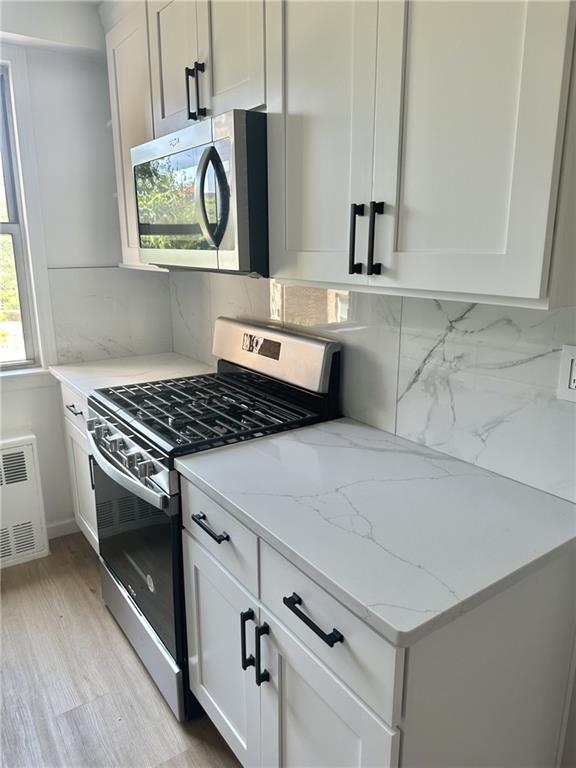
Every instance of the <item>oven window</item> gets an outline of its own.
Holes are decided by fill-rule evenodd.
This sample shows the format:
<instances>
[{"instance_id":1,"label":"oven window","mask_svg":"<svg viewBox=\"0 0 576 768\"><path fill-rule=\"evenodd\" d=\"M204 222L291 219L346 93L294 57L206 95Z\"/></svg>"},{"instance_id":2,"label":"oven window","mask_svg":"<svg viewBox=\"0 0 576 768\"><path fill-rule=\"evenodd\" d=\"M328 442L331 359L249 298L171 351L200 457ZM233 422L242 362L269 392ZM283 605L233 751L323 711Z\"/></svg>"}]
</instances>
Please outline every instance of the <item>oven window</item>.
<instances>
[{"instance_id":1,"label":"oven window","mask_svg":"<svg viewBox=\"0 0 576 768\"><path fill-rule=\"evenodd\" d=\"M94 476L100 553L107 566L122 584L154 629L172 656L176 657L175 621L174 612L174 549L178 526L178 517L174 510L160 511L126 490L113 480L94 462Z\"/></svg>"}]
</instances>

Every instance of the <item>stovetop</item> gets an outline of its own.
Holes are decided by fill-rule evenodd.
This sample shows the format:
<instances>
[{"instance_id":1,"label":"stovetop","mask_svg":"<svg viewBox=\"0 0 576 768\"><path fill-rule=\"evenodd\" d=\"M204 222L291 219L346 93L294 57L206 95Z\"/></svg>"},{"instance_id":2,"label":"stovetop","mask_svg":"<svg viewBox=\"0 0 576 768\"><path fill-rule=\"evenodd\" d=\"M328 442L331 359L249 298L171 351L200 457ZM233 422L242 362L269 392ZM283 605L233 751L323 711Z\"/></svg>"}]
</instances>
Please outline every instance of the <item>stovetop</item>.
<instances>
[{"instance_id":1,"label":"stovetop","mask_svg":"<svg viewBox=\"0 0 576 768\"><path fill-rule=\"evenodd\" d=\"M235 369L231 371L100 389L91 396L113 412L116 417L143 434L170 454L192 453L317 422L326 415L320 413L313 400L309 405L306 397L295 388L256 373Z\"/></svg>"}]
</instances>

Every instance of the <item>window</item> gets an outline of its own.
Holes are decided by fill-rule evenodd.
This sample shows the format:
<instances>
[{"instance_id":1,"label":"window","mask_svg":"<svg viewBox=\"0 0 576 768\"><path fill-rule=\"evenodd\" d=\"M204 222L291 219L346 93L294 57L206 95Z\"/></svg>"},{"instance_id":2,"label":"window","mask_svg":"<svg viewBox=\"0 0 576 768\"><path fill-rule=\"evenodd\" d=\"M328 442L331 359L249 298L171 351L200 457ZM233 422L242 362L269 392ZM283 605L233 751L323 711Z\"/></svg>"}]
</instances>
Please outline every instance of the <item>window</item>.
<instances>
[{"instance_id":1,"label":"window","mask_svg":"<svg viewBox=\"0 0 576 768\"><path fill-rule=\"evenodd\" d=\"M36 361L36 349L33 331L28 268L26 257L21 198L17 184L16 166L14 149L15 139L9 72L7 66L0 66L0 274L0 369L19 368L34 365Z\"/></svg>"}]
</instances>

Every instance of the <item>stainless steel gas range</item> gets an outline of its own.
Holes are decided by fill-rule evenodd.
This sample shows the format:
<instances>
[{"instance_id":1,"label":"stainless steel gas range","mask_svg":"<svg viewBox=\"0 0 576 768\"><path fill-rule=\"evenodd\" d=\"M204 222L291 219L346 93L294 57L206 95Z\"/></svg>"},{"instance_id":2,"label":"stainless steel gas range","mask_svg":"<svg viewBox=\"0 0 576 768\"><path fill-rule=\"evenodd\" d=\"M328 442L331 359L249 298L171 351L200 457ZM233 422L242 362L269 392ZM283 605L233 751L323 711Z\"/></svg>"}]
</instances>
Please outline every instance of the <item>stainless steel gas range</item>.
<instances>
[{"instance_id":1,"label":"stainless steel gas range","mask_svg":"<svg viewBox=\"0 0 576 768\"><path fill-rule=\"evenodd\" d=\"M174 458L339 417L340 346L334 341L219 317L215 324L213 353L218 359L216 373L101 389L90 394L88 432L96 500L104 601L139 655L176 716L182 721L201 710L188 688L181 544L181 517L178 473L174 468Z\"/></svg>"}]
</instances>

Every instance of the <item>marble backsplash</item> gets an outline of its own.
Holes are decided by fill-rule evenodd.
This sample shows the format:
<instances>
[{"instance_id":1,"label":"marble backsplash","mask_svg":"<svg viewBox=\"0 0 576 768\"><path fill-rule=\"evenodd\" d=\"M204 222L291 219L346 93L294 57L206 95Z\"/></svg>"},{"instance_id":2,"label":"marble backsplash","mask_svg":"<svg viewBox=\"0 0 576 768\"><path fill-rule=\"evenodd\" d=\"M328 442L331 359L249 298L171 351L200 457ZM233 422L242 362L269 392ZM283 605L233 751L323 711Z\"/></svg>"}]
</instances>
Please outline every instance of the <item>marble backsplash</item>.
<instances>
[{"instance_id":1,"label":"marble backsplash","mask_svg":"<svg viewBox=\"0 0 576 768\"><path fill-rule=\"evenodd\" d=\"M555 398L561 346L576 343L576 308L547 312L427 300L405 299L403 303L401 348L399 361L397 434L569 499L576 500L576 404Z\"/></svg>"},{"instance_id":2,"label":"marble backsplash","mask_svg":"<svg viewBox=\"0 0 576 768\"><path fill-rule=\"evenodd\" d=\"M106 268L81 268L49 269L49 283L58 364L63 364L142 354L149 354L172 351L173 347L169 280L167 274L151 274L147 272L110 267Z\"/></svg>"},{"instance_id":3,"label":"marble backsplash","mask_svg":"<svg viewBox=\"0 0 576 768\"><path fill-rule=\"evenodd\" d=\"M576 308L547 312L422 299L411 299L310 287L283 286L271 281L220 275L176 272L170 276L174 350L211 363L212 324L218 315L259 319L336 337L344 344L343 408L346 415L576 502L576 404L555 399L561 344L576 344Z\"/></svg>"}]
</instances>

